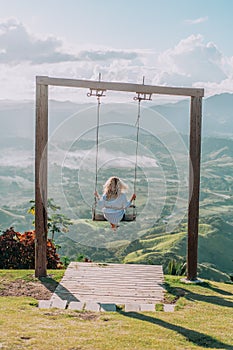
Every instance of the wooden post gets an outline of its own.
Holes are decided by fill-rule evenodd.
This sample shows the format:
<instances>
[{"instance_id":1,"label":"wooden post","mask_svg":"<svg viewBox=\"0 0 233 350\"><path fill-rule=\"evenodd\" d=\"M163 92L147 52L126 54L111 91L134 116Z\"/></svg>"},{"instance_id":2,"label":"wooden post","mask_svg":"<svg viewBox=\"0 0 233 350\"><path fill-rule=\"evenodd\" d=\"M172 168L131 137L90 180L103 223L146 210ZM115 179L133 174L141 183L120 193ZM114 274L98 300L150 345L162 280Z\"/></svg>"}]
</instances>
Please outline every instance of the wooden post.
<instances>
[{"instance_id":1,"label":"wooden post","mask_svg":"<svg viewBox=\"0 0 233 350\"><path fill-rule=\"evenodd\" d=\"M47 146L48 138L48 86L36 83L36 133L35 156L35 230L36 234L35 245L35 277L45 277L47 274L47 168L48 150Z\"/></svg>"},{"instance_id":2,"label":"wooden post","mask_svg":"<svg viewBox=\"0 0 233 350\"><path fill-rule=\"evenodd\" d=\"M189 177L189 197L188 220L188 238L187 261L187 279L194 282L197 278L197 268L198 246L198 233L199 211L199 203L200 181L200 170L201 148L201 129L202 107L202 97L191 97L190 125L190 154Z\"/></svg>"}]
</instances>

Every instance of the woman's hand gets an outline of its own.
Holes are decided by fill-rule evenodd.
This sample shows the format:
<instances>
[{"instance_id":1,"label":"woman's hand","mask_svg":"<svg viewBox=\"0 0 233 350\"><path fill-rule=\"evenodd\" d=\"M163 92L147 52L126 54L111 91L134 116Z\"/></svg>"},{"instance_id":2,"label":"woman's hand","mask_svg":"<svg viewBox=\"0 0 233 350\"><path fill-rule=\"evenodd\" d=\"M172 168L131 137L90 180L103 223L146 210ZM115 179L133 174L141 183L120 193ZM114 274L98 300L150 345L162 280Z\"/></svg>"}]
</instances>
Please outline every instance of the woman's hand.
<instances>
[{"instance_id":1,"label":"woman's hand","mask_svg":"<svg viewBox=\"0 0 233 350\"><path fill-rule=\"evenodd\" d=\"M135 200L136 198L136 194L133 194L130 200L131 201Z\"/></svg>"},{"instance_id":2,"label":"woman's hand","mask_svg":"<svg viewBox=\"0 0 233 350\"><path fill-rule=\"evenodd\" d=\"M95 190L94 195L98 200L100 197L97 191L96 192Z\"/></svg>"}]
</instances>

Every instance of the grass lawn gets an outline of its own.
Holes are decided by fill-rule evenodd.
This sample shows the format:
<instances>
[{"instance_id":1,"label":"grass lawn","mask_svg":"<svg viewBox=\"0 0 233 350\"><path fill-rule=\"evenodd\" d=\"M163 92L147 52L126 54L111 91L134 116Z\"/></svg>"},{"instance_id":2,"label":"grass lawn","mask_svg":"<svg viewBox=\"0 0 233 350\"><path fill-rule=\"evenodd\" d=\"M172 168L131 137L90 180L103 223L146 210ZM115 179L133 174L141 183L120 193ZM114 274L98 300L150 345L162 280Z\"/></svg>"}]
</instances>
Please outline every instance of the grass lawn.
<instances>
[{"instance_id":1,"label":"grass lawn","mask_svg":"<svg viewBox=\"0 0 233 350\"><path fill-rule=\"evenodd\" d=\"M167 313L160 311L152 313L138 313L134 312L128 313L121 311L114 313L92 313L53 309L42 310L37 308L37 300L29 297L0 297L0 349L23 349L48 350L52 349L77 350L122 350L126 349L133 350L158 349L162 350L187 349L233 349L232 317L233 313L233 285L207 281L201 285L187 285L180 283L178 277L166 276L167 300L174 300L179 295L175 312ZM8 271L0 270L0 289L2 281L24 278L32 279L33 271ZM48 271L53 275L53 279L57 281L61 278L62 271Z\"/></svg>"},{"instance_id":2,"label":"grass lawn","mask_svg":"<svg viewBox=\"0 0 233 350\"><path fill-rule=\"evenodd\" d=\"M8 282L14 281L20 278L26 281L35 281L38 279L34 277L34 270L25 270L21 269L23 270L0 270L0 287L1 289L1 284L3 281ZM58 270L47 270L47 274L49 276L47 277L52 276L52 280L51 278L50 283L56 282L60 281L64 274L65 270L62 269ZM45 281L48 278L44 278ZM48 280L49 282L49 277Z\"/></svg>"}]
</instances>

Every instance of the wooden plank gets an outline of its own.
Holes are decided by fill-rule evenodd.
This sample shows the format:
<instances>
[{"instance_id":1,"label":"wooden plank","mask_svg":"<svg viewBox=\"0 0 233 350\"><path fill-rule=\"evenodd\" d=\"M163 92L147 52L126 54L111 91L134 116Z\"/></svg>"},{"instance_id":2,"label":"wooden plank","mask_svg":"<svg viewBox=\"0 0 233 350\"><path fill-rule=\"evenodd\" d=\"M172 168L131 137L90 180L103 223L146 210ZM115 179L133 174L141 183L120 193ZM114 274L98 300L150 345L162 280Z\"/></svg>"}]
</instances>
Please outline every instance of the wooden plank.
<instances>
[{"instance_id":1,"label":"wooden plank","mask_svg":"<svg viewBox=\"0 0 233 350\"><path fill-rule=\"evenodd\" d=\"M65 299L67 295L71 294L76 295L79 297L84 296L90 295L96 299L97 301L99 296L110 296L114 297L114 296L118 297L131 298L139 298L137 299L145 298L143 299L150 298L158 298L159 294L138 293L131 293L133 294L127 293L122 291L117 293L107 293L104 291L94 290L96 291L91 292L87 291L85 292L81 292L69 293L71 292L64 293L60 293L59 296L61 295L65 296L64 300Z\"/></svg>"},{"instance_id":2,"label":"wooden plank","mask_svg":"<svg viewBox=\"0 0 233 350\"><path fill-rule=\"evenodd\" d=\"M59 293L58 295L57 293L57 298L63 300L69 300L73 299L74 302L74 296L76 300L76 301L85 302L83 301L90 300L98 302L109 301L110 301L115 303L120 300L124 303L130 300L139 301L146 301L149 303L156 301L154 300L160 301L164 300L163 299L163 295L162 293L155 296L145 295L134 295L136 294L129 295L121 293L121 294L90 293L81 294L77 293L76 294L70 293Z\"/></svg>"},{"instance_id":3,"label":"wooden plank","mask_svg":"<svg viewBox=\"0 0 233 350\"><path fill-rule=\"evenodd\" d=\"M89 269L93 271L96 268L98 271L100 268L109 270L113 268L115 272L117 270L116 269L125 271L133 269L134 270L139 270L147 272L150 270L156 271L155 270L163 271L162 266L160 265L139 264L125 264L105 263L90 263L74 262L70 262L68 270L67 268L66 274L72 271L72 269L81 270L85 271L83 270Z\"/></svg>"},{"instance_id":4,"label":"wooden plank","mask_svg":"<svg viewBox=\"0 0 233 350\"><path fill-rule=\"evenodd\" d=\"M82 281L78 280L75 280L72 282L68 280L63 280L63 283L69 284L70 286L75 285L79 285L77 286L81 287L84 285L86 286L101 285L102 287L107 286L111 286L117 284L115 283L119 283L119 286L125 287L125 286L130 288L130 286L136 286L139 288L144 287L142 288L158 285L158 287L161 280L154 280L150 282L147 282L145 277L141 276L138 278L142 279L143 283L139 284L134 281L129 280L128 285L127 282L123 283L121 283L121 279L119 276L119 279L112 280L108 283L105 283L99 279L100 280L95 280L91 279L88 275L89 280L87 282L87 279L82 279ZM109 276L105 276L105 274L103 274L102 278L105 277L105 279L111 279L111 277Z\"/></svg>"},{"instance_id":5,"label":"wooden plank","mask_svg":"<svg viewBox=\"0 0 233 350\"><path fill-rule=\"evenodd\" d=\"M162 285L163 281L162 266L148 265L124 264L110 264L104 265L93 263L83 263L73 262L68 267L62 280L56 289L55 294L63 300L75 300L83 302L87 301L104 302L109 302L117 304L123 304L132 302L149 303L154 303L154 304L163 300L164 289Z\"/></svg>"},{"instance_id":6,"label":"wooden plank","mask_svg":"<svg viewBox=\"0 0 233 350\"><path fill-rule=\"evenodd\" d=\"M46 270L47 262L47 188L47 153L48 131L48 86L37 84L36 87L36 132L35 155L35 230L36 234L35 245L35 277L45 277L47 274L47 268Z\"/></svg>"},{"instance_id":7,"label":"wooden plank","mask_svg":"<svg viewBox=\"0 0 233 350\"><path fill-rule=\"evenodd\" d=\"M68 87L79 88L85 88L89 89L106 91L107 90L115 91L130 92L146 94L156 94L189 96L204 97L204 89L200 88L184 88L176 87L158 86L139 84L112 82L97 81L87 80L74 79L56 78L45 76L36 76L37 84L47 85Z\"/></svg>"},{"instance_id":8,"label":"wooden plank","mask_svg":"<svg viewBox=\"0 0 233 350\"><path fill-rule=\"evenodd\" d=\"M141 288L155 288L155 284L158 284L158 281L155 280L149 283L144 281L145 282L140 284L133 282L135 281L130 281L127 283L120 283L120 279L118 280L111 281L110 283L102 283L102 281L98 280L94 280L89 278L89 282L85 280L84 282L82 279L81 283L79 280L75 280L74 282L71 282L67 280L65 280L62 282L72 287L78 285L80 289L82 286L86 286L101 285L101 287L105 287L109 286L109 287L113 286L117 283L119 283L119 289L121 287L133 288L136 287L140 289ZM105 278L107 277L105 276L104 276Z\"/></svg>"},{"instance_id":9,"label":"wooden plank","mask_svg":"<svg viewBox=\"0 0 233 350\"><path fill-rule=\"evenodd\" d=\"M201 147L201 130L202 108L202 99L199 97L191 97L191 107L190 130L190 154L189 177L189 197L188 220L188 239L187 262L187 279L191 281L196 280L197 276L197 267L198 245L198 232L199 210L199 203L200 181L200 169Z\"/></svg>"}]
</instances>

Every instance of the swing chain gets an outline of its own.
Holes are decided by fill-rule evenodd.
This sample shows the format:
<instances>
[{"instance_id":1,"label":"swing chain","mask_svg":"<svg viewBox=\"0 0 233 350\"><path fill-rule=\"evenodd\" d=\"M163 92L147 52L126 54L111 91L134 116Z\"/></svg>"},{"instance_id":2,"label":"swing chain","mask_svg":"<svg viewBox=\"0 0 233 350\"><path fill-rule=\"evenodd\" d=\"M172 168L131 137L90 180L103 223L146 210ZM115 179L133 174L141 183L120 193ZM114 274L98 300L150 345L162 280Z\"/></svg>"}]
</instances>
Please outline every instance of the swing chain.
<instances>
[{"instance_id":1,"label":"swing chain","mask_svg":"<svg viewBox=\"0 0 233 350\"><path fill-rule=\"evenodd\" d=\"M138 101L138 112L137 119L135 125L136 127L137 125L136 142L136 149L135 160L134 177L134 193L136 193L137 174L138 158L138 152L139 136L140 126L141 108L141 99L137 99ZM135 201L134 202L135 204Z\"/></svg>"},{"instance_id":2,"label":"swing chain","mask_svg":"<svg viewBox=\"0 0 233 350\"><path fill-rule=\"evenodd\" d=\"M99 144L99 136L100 118L100 106L101 102L100 101L100 97L104 95L98 96L96 95L94 96L97 96L97 119L96 136L96 154L95 171L95 192L97 191L98 175L98 162ZM97 204L97 199L95 195L94 197L95 203L95 209Z\"/></svg>"},{"instance_id":3,"label":"swing chain","mask_svg":"<svg viewBox=\"0 0 233 350\"><path fill-rule=\"evenodd\" d=\"M101 102L99 101L102 99L100 98L105 96L104 92L107 90L101 89L96 89L90 88L90 92L87 93L88 98L89 97L93 96L97 97L97 118L96 137L96 152L95 171L95 186L94 190L95 194L97 190L98 174L98 163L99 143L99 137L100 117L100 106ZM94 204L92 210L93 216L95 220L95 214L97 203L97 199L95 195L94 197ZM101 79L101 74L99 74L99 82Z\"/></svg>"}]
</instances>

